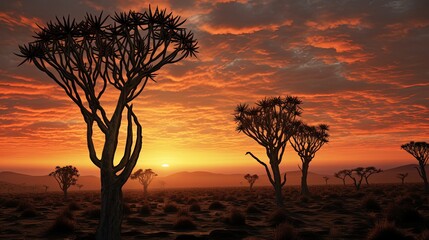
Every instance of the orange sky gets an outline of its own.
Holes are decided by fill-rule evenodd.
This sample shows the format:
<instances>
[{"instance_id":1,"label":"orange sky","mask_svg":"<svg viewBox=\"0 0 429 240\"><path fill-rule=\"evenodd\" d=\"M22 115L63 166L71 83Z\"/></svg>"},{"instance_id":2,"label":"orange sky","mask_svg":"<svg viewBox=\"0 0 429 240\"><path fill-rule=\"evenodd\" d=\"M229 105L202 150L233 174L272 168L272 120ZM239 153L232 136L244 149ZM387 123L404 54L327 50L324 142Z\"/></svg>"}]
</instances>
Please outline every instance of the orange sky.
<instances>
[{"instance_id":1,"label":"orange sky","mask_svg":"<svg viewBox=\"0 0 429 240\"><path fill-rule=\"evenodd\" d=\"M237 103L253 103L263 97L293 95L303 99L303 120L312 124L325 123L330 126L330 142L318 152L310 167L311 171L330 174L342 168L372 165L385 168L417 162L410 155L400 149L400 145L409 141L429 141L429 60L429 22L427 1L294 1L231 1L225 0L181 1L163 0L155 3L188 19L186 27L194 32L200 46L198 59L189 59L167 67L158 72L157 83L151 82L134 102L134 107L143 126L144 144L137 168L152 168L161 175L184 170L191 171L198 170L234 173L263 173L263 167L243 153L250 151L265 159L264 150L245 135L236 132L232 114ZM57 165L72 164L79 168L82 174L97 174L97 169L89 160L85 139L85 125L78 109L53 82L29 64L17 67L20 61L13 53L18 51L18 45L29 42L38 23L42 25L57 16L70 15L80 19L86 12L143 11L152 2L131 0L123 1L45 1L40 2L7 0L0 3L0 149L0 169L37 174L48 174ZM298 170L299 156L289 147L283 162L282 170ZM170 168L161 168L162 163L168 163Z\"/></svg>"}]
</instances>

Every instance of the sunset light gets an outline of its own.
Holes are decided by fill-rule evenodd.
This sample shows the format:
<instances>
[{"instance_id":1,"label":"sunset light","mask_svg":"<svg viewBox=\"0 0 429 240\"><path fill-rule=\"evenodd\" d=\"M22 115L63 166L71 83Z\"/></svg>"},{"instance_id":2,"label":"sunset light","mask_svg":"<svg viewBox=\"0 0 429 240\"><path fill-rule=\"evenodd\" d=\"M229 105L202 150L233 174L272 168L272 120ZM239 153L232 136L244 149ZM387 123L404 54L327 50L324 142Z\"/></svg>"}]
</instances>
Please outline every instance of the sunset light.
<instances>
[{"instance_id":1,"label":"sunset light","mask_svg":"<svg viewBox=\"0 0 429 240\"><path fill-rule=\"evenodd\" d=\"M165 163L161 165L161 167L166 168L170 167L170 165L166 163Z\"/></svg>"}]
</instances>

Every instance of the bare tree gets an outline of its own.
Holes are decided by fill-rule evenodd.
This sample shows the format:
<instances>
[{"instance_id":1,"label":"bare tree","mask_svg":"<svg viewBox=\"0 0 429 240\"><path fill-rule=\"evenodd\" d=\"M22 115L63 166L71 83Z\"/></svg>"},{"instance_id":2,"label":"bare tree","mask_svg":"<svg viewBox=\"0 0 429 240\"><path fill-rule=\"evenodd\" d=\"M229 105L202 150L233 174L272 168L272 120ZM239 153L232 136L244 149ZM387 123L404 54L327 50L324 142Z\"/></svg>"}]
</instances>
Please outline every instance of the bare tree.
<instances>
[{"instance_id":1,"label":"bare tree","mask_svg":"<svg viewBox=\"0 0 429 240\"><path fill-rule=\"evenodd\" d=\"M150 169L145 169L144 171L141 169L139 169L130 176L131 179L138 179L140 183L143 187L144 193L145 198L147 198L148 188L149 185L157 174Z\"/></svg>"},{"instance_id":2,"label":"bare tree","mask_svg":"<svg viewBox=\"0 0 429 240\"><path fill-rule=\"evenodd\" d=\"M252 191L253 186L257 179L259 179L259 176L256 174L252 175L248 174L247 173L244 177L248 182L250 186L250 191Z\"/></svg>"},{"instance_id":3,"label":"bare tree","mask_svg":"<svg viewBox=\"0 0 429 240\"><path fill-rule=\"evenodd\" d=\"M64 194L64 198L67 198L67 191L69 187L76 184L77 179L79 175L77 168L70 165L64 167L56 166L55 171L51 172L48 176L53 176L57 182L60 188L63 192Z\"/></svg>"},{"instance_id":4,"label":"bare tree","mask_svg":"<svg viewBox=\"0 0 429 240\"><path fill-rule=\"evenodd\" d=\"M323 178L325 181L326 186L328 184L328 180L331 179L327 176L324 176Z\"/></svg>"},{"instance_id":5,"label":"bare tree","mask_svg":"<svg viewBox=\"0 0 429 240\"><path fill-rule=\"evenodd\" d=\"M56 82L79 108L87 127L87 144L91 161L100 168L101 188L101 208L100 221L95 238L104 240L120 239L122 216L122 187L128 179L136 164L142 147L142 129L131 103L143 91L149 80L154 80L155 73L165 65L178 62L197 53L197 43L192 34L183 28L183 21L164 10L154 10L149 9L146 13L135 12L117 13L113 16L96 16L89 14L81 22L66 17L50 23L35 34L35 41L20 47L20 57L24 58L23 62L30 62ZM124 152L118 163L114 162L124 110L128 113L125 119L127 123ZM104 136L105 141L99 156L93 142L94 123ZM106 109L101 104L107 94L109 102L116 93L117 100L112 110ZM135 134L133 128L137 128Z\"/></svg>"},{"instance_id":6,"label":"bare tree","mask_svg":"<svg viewBox=\"0 0 429 240\"><path fill-rule=\"evenodd\" d=\"M408 175L408 173L400 173L396 175L398 176L397 177L401 179L401 183L404 184L405 183L405 179Z\"/></svg>"},{"instance_id":7,"label":"bare tree","mask_svg":"<svg viewBox=\"0 0 429 240\"><path fill-rule=\"evenodd\" d=\"M346 170L342 170L334 174L335 177L341 179L343 182L344 187L346 184L345 179L347 178L348 174L348 170L344 169Z\"/></svg>"},{"instance_id":8,"label":"bare tree","mask_svg":"<svg viewBox=\"0 0 429 240\"><path fill-rule=\"evenodd\" d=\"M367 166L364 170L364 178L367 185L369 185L368 179L371 175L382 172L382 170L380 169L378 169L372 166L368 167Z\"/></svg>"},{"instance_id":9,"label":"bare tree","mask_svg":"<svg viewBox=\"0 0 429 240\"><path fill-rule=\"evenodd\" d=\"M354 185L357 191L358 190L359 190L361 186L361 184L364 178L364 169L363 167L359 167L354 169L348 170L344 170L346 171L345 174L353 180Z\"/></svg>"},{"instance_id":10,"label":"bare tree","mask_svg":"<svg viewBox=\"0 0 429 240\"><path fill-rule=\"evenodd\" d=\"M414 157L416 158L420 165L416 168L418 172L424 183L425 191L429 193L429 185L426 174L425 167L429 159L429 144L425 142L416 142L412 141L403 145L400 147L409 153Z\"/></svg>"},{"instance_id":11,"label":"bare tree","mask_svg":"<svg viewBox=\"0 0 429 240\"><path fill-rule=\"evenodd\" d=\"M238 124L236 130L245 134L254 140L259 144L265 148L267 156L269 160L270 169L267 164L250 152L245 153L253 157L259 163L264 166L270 182L274 188L275 192L276 202L278 206L283 206L282 188L286 182L286 172L282 179L279 167L288 141L296 132L299 122L297 119L301 114L301 107L300 109L301 100L295 97L288 96L284 98L278 97L268 98L258 101L255 107L250 107L246 104L241 104L236 107L234 114L235 122Z\"/></svg>"},{"instance_id":12,"label":"bare tree","mask_svg":"<svg viewBox=\"0 0 429 240\"><path fill-rule=\"evenodd\" d=\"M42 185L45 190L45 192L47 192L49 187L48 185Z\"/></svg>"},{"instance_id":13,"label":"bare tree","mask_svg":"<svg viewBox=\"0 0 429 240\"><path fill-rule=\"evenodd\" d=\"M301 195L308 195L309 191L307 181L308 171L310 163L315 156L316 152L326 143L328 142L329 135L328 132L329 128L328 125L322 124L315 126L309 126L303 123L301 123L297 131L290 140L291 145L298 154L303 165L299 167L302 173L301 182Z\"/></svg>"}]
</instances>

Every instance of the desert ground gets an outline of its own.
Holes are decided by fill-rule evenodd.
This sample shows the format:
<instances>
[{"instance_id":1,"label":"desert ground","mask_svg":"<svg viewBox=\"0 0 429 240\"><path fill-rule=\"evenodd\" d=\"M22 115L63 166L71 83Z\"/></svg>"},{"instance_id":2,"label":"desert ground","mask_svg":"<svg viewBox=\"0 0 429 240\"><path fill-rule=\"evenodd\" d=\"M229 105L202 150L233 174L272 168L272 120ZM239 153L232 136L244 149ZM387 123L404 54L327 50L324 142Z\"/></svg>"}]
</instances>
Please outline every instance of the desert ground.
<instances>
[{"instance_id":1,"label":"desert ground","mask_svg":"<svg viewBox=\"0 0 429 240\"><path fill-rule=\"evenodd\" d=\"M174 189L152 190L145 202L142 191L128 190L124 192L124 217L122 227L122 239L245 239L249 240L264 239L364 239L381 228L394 227L410 239L428 239L429 201L420 184L373 184L356 191L353 186L330 185L322 186L310 186L311 197L300 197L299 186L284 187L284 209L278 209L275 204L273 190L269 187L255 187L251 193L247 187L228 188ZM33 193L4 193L0 195L0 239L93 239L96 227L98 223L100 200L98 191L72 191L66 201L61 192Z\"/></svg>"}]
</instances>

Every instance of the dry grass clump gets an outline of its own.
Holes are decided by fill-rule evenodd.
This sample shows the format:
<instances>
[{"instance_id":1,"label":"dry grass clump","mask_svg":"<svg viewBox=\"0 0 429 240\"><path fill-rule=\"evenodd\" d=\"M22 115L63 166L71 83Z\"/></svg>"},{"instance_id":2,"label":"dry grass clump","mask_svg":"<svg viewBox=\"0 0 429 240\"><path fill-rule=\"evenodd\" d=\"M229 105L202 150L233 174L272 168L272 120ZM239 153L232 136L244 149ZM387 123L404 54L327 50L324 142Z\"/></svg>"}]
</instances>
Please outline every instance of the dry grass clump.
<instances>
[{"instance_id":1,"label":"dry grass clump","mask_svg":"<svg viewBox=\"0 0 429 240\"><path fill-rule=\"evenodd\" d=\"M139 210L139 214L143 216L147 216L151 215L151 208L149 204L143 204L140 208Z\"/></svg>"},{"instance_id":2,"label":"dry grass clump","mask_svg":"<svg viewBox=\"0 0 429 240\"><path fill-rule=\"evenodd\" d=\"M189 211L194 212L200 212L201 210L201 206L196 202L195 202L191 204L189 208Z\"/></svg>"},{"instance_id":3,"label":"dry grass clump","mask_svg":"<svg viewBox=\"0 0 429 240\"><path fill-rule=\"evenodd\" d=\"M276 228L274 234L274 240L294 240L299 239L298 234L295 228L289 224L287 223L280 223Z\"/></svg>"},{"instance_id":4,"label":"dry grass clump","mask_svg":"<svg viewBox=\"0 0 429 240\"><path fill-rule=\"evenodd\" d=\"M87 217L85 218L94 219L99 219L100 217L100 208L98 207L90 207L83 212L83 216Z\"/></svg>"},{"instance_id":5,"label":"dry grass clump","mask_svg":"<svg viewBox=\"0 0 429 240\"><path fill-rule=\"evenodd\" d=\"M391 223L385 221L375 225L373 229L372 228L368 234L367 240L404 240L409 239L398 229Z\"/></svg>"},{"instance_id":6,"label":"dry grass clump","mask_svg":"<svg viewBox=\"0 0 429 240\"><path fill-rule=\"evenodd\" d=\"M386 216L388 220L394 222L397 226L406 228L410 227L417 228L421 228L424 223L424 218L417 210L410 206L404 205L397 205L393 204L388 207L386 211L387 212Z\"/></svg>"},{"instance_id":7,"label":"dry grass clump","mask_svg":"<svg viewBox=\"0 0 429 240\"><path fill-rule=\"evenodd\" d=\"M259 214L263 212L257 207L253 204L249 204L246 209L246 213L249 214Z\"/></svg>"},{"instance_id":8,"label":"dry grass clump","mask_svg":"<svg viewBox=\"0 0 429 240\"><path fill-rule=\"evenodd\" d=\"M80 210L81 208L81 206L74 201L70 203L69 202L68 208L73 211Z\"/></svg>"},{"instance_id":9,"label":"dry grass clump","mask_svg":"<svg viewBox=\"0 0 429 240\"><path fill-rule=\"evenodd\" d=\"M178 216L178 217L173 225L174 229L179 230L183 230L181 231L187 230L191 230L196 229L196 226L192 220L190 216L185 216L181 215L183 216Z\"/></svg>"},{"instance_id":10,"label":"dry grass clump","mask_svg":"<svg viewBox=\"0 0 429 240\"><path fill-rule=\"evenodd\" d=\"M288 217L287 213L285 210L281 209L278 209L269 214L267 218L267 222L272 226L277 226L282 223L286 221L287 221Z\"/></svg>"},{"instance_id":11,"label":"dry grass clump","mask_svg":"<svg viewBox=\"0 0 429 240\"><path fill-rule=\"evenodd\" d=\"M364 198L362 202L362 206L366 211L373 212L379 212L381 210L381 206L380 205L376 200L374 197L369 196L369 197Z\"/></svg>"},{"instance_id":12,"label":"dry grass clump","mask_svg":"<svg viewBox=\"0 0 429 240\"><path fill-rule=\"evenodd\" d=\"M164 213L176 213L178 210L178 208L176 204L169 202L170 203L166 203L163 209L164 211Z\"/></svg>"},{"instance_id":13,"label":"dry grass clump","mask_svg":"<svg viewBox=\"0 0 429 240\"><path fill-rule=\"evenodd\" d=\"M212 202L209 206L209 210L224 210L226 208L224 204L218 201L216 201Z\"/></svg>"},{"instance_id":14,"label":"dry grass clump","mask_svg":"<svg viewBox=\"0 0 429 240\"><path fill-rule=\"evenodd\" d=\"M53 224L48 229L46 234L49 235L66 235L74 232L75 230L75 222L73 214L67 207L63 212L59 214L59 215L55 220Z\"/></svg>"},{"instance_id":15,"label":"dry grass clump","mask_svg":"<svg viewBox=\"0 0 429 240\"><path fill-rule=\"evenodd\" d=\"M230 210L228 214L224 219L227 224L235 226L241 226L246 224L246 220L244 214L239 210L234 208Z\"/></svg>"}]
</instances>

